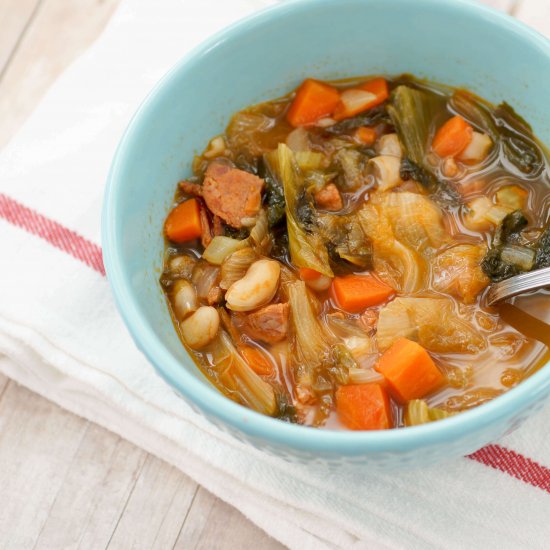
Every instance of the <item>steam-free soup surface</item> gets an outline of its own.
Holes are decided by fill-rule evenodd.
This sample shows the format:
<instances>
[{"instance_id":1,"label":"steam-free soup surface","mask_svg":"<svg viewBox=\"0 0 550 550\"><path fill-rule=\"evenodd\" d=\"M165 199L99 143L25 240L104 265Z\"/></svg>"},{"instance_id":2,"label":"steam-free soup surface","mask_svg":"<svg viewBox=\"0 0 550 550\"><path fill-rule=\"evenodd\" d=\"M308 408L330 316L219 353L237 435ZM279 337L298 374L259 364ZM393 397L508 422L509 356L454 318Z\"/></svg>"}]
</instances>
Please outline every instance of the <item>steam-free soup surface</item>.
<instances>
[{"instance_id":1,"label":"steam-free soup surface","mask_svg":"<svg viewBox=\"0 0 550 550\"><path fill-rule=\"evenodd\" d=\"M160 280L179 336L211 383L228 397L263 414L310 426L362 430L387 429L435 421L477 406L511 389L548 360L544 319L549 297L544 293L523 300L523 310L511 305L491 309L483 304L488 284L550 264L550 234L547 228L549 193L547 155L526 124L506 103L495 107L465 91L408 78L365 77L330 83L307 79L290 95L236 112L224 134L214 137L193 164L194 175L178 183L173 206L165 221L166 247L164 272Z\"/></svg>"}]
</instances>

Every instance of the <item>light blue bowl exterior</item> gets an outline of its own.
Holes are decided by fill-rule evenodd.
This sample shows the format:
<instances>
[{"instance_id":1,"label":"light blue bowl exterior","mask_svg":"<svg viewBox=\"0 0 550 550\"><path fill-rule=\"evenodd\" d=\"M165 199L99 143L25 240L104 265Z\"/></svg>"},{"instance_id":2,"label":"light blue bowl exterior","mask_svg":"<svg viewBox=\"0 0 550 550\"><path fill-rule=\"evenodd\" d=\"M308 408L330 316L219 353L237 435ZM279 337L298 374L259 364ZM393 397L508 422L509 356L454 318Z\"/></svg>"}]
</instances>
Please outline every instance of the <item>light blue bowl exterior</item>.
<instances>
[{"instance_id":1,"label":"light blue bowl exterior","mask_svg":"<svg viewBox=\"0 0 550 550\"><path fill-rule=\"evenodd\" d=\"M102 230L105 265L117 305L137 345L159 372L195 409L223 429L261 449L292 460L340 464L344 462L386 468L421 465L467 454L511 431L542 404L550 389L550 366L545 367L521 385L488 404L444 421L407 429L375 432L336 432L293 425L262 416L223 397L205 379L181 345L172 326L158 282L163 250L162 226L178 180L190 174L192 156L204 147L210 137L221 132L234 112L250 104L283 95L308 75L328 79L354 75L411 73L447 84L466 87L493 102L508 101L531 123L541 140L550 144L550 110L547 99L550 88L550 45L543 37L507 16L465 1L417 0L296 0L265 10L226 29L198 47L171 70L142 104L125 133L114 158L105 195Z\"/></svg>"}]
</instances>

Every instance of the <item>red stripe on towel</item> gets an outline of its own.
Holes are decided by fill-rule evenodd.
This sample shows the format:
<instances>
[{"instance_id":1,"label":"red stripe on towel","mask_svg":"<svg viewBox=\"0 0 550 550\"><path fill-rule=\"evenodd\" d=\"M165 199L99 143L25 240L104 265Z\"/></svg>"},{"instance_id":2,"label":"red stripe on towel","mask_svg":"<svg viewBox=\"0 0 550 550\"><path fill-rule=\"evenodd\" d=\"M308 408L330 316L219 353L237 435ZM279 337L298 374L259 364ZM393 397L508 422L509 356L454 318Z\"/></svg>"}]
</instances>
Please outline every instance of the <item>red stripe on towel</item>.
<instances>
[{"instance_id":1,"label":"red stripe on towel","mask_svg":"<svg viewBox=\"0 0 550 550\"><path fill-rule=\"evenodd\" d=\"M105 276L105 271L102 258L102 252L99 246L83 237L74 231L63 226L57 222L38 213L0 192L0 216L10 223L40 237L59 249L69 254Z\"/></svg>"},{"instance_id":2,"label":"red stripe on towel","mask_svg":"<svg viewBox=\"0 0 550 550\"><path fill-rule=\"evenodd\" d=\"M75 232L23 205L5 195L0 192L0 216L10 223L18 226L29 232L42 238L59 249L69 254L105 276L105 270L103 265L101 248ZM534 487L538 488L550 493L550 469L514 451L498 445L493 444L485 447L466 457L507 474Z\"/></svg>"},{"instance_id":3,"label":"red stripe on towel","mask_svg":"<svg viewBox=\"0 0 550 550\"><path fill-rule=\"evenodd\" d=\"M491 444L466 457L474 460L492 468L499 470L517 479L550 493L550 469L512 450L495 444Z\"/></svg>"}]
</instances>

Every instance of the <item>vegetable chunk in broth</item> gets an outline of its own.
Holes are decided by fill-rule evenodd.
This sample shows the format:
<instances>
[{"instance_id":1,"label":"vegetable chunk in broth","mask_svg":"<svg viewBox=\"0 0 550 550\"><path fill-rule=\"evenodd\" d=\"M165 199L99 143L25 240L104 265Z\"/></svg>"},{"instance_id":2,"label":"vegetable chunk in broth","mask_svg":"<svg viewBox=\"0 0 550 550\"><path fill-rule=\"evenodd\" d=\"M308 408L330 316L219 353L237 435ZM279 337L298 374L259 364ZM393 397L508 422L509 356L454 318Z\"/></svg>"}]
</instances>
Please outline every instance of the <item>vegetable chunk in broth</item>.
<instances>
[{"instance_id":1,"label":"vegetable chunk in broth","mask_svg":"<svg viewBox=\"0 0 550 550\"><path fill-rule=\"evenodd\" d=\"M549 185L548 155L527 124L506 103L495 107L468 92L404 76L395 78L365 77L327 83L308 78L290 95L236 112L223 135L214 136L202 154L193 160L193 175L178 183L173 206L164 223L166 242L164 270L160 280L179 338L212 384L229 398L260 413L303 425L336 429L371 430L398 428L440 420L491 400L521 382L549 359L546 314L550 297L544 292L492 309L483 303L488 284L550 264Z\"/></svg>"}]
</instances>

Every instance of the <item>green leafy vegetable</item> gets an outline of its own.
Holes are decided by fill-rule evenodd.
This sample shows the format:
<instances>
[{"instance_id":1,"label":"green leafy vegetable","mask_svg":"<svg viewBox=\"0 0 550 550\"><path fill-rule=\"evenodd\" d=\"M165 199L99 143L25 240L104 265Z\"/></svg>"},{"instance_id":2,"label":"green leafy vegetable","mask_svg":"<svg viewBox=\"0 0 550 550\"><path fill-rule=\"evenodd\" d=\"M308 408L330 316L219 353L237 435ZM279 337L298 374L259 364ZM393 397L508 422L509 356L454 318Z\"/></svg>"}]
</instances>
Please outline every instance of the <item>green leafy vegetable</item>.
<instances>
[{"instance_id":1,"label":"green leafy vegetable","mask_svg":"<svg viewBox=\"0 0 550 550\"><path fill-rule=\"evenodd\" d=\"M267 206L268 216L268 223L270 229L275 226L285 217L285 200L283 186L281 182L274 176L274 171L271 167L271 163L276 162L276 155L268 154L263 156L263 160L260 164L259 175L265 180L266 190L264 197L265 202Z\"/></svg>"},{"instance_id":2,"label":"green leafy vegetable","mask_svg":"<svg viewBox=\"0 0 550 550\"><path fill-rule=\"evenodd\" d=\"M343 190L348 191L352 191L356 190L368 182L365 173L365 165L369 158L365 155L354 149L341 148L336 154L334 158L340 169L340 175L338 179L339 187Z\"/></svg>"},{"instance_id":3,"label":"green leafy vegetable","mask_svg":"<svg viewBox=\"0 0 550 550\"><path fill-rule=\"evenodd\" d=\"M400 85L392 93L388 110L393 123L405 152L406 161L404 161L401 175L404 180L413 178L429 190L434 191L440 184L425 159L429 143L431 126L436 115L444 106L444 99L437 94L423 90L419 90L405 85Z\"/></svg>"},{"instance_id":4,"label":"green leafy vegetable","mask_svg":"<svg viewBox=\"0 0 550 550\"><path fill-rule=\"evenodd\" d=\"M349 367L355 364L348 350L343 345L335 345L335 339L331 332L319 321L316 309L318 305L315 298L310 294L304 282L297 280L287 285L287 289L291 313L292 324L294 335L294 347L292 355L292 362L297 383L297 399L300 407L315 405L315 413L313 425L319 426L323 424L333 408L335 390L338 384L347 384L349 380Z\"/></svg>"},{"instance_id":5,"label":"green leafy vegetable","mask_svg":"<svg viewBox=\"0 0 550 550\"><path fill-rule=\"evenodd\" d=\"M348 118L341 121L325 129L325 132L335 135L340 135L363 126L372 126L383 122L390 124L391 120L386 109L385 104L371 109L367 113L363 113L354 117Z\"/></svg>"},{"instance_id":6,"label":"green leafy vegetable","mask_svg":"<svg viewBox=\"0 0 550 550\"><path fill-rule=\"evenodd\" d=\"M550 224L545 230L537 242L536 261L536 268L541 268L550 267Z\"/></svg>"},{"instance_id":7,"label":"green leafy vegetable","mask_svg":"<svg viewBox=\"0 0 550 550\"><path fill-rule=\"evenodd\" d=\"M329 253L333 269L337 269L344 266L340 265L342 259L355 266L365 268L370 266L372 261L372 248L369 240L362 229L359 218L356 214L346 215L325 214L325 213L318 216L318 225L320 233L325 241L329 244Z\"/></svg>"},{"instance_id":8,"label":"green leafy vegetable","mask_svg":"<svg viewBox=\"0 0 550 550\"><path fill-rule=\"evenodd\" d=\"M298 378L304 378L303 374L311 375L311 369L319 365L329 357L332 339L328 333L320 323L315 312L312 307L312 298L303 281L298 280L288 285L289 302L292 315L292 322L295 336L296 354L299 366Z\"/></svg>"},{"instance_id":9,"label":"green leafy vegetable","mask_svg":"<svg viewBox=\"0 0 550 550\"><path fill-rule=\"evenodd\" d=\"M273 387L254 372L239 354L227 332L221 330L218 336L211 346L210 352L217 371L219 380L222 384L222 391L229 392L230 397L260 413L272 416L277 413L277 401Z\"/></svg>"},{"instance_id":10,"label":"green leafy vegetable","mask_svg":"<svg viewBox=\"0 0 550 550\"><path fill-rule=\"evenodd\" d=\"M280 143L277 150L277 161L278 175L283 184L286 207L286 214L290 253L292 262L296 267L307 267L332 278L333 273L330 267L327 250L319 234L315 232L313 228L315 211L306 199L303 178L295 161L292 151L285 144Z\"/></svg>"},{"instance_id":11,"label":"green leafy vegetable","mask_svg":"<svg viewBox=\"0 0 550 550\"><path fill-rule=\"evenodd\" d=\"M502 145L505 156L513 165L523 173L527 175L534 176L540 172L544 165L543 154L532 137L532 131L530 126L515 112L511 106L506 103L503 103L496 108L495 113L496 122L502 141Z\"/></svg>"},{"instance_id":12,"label":"green leafy vegetable","mask_svg":"<svg viewBox=\"0 0 550 550\"><path fill-rule=\"evenodd\" d=\"M500 143L505 159L524 174L531 176L537 176L544 166L544 155L532 135L531 127L506 103L501 104L495 109L493 117L487 107L483 106L480 99L465 91L459 90L454 93L450 100L450 105L455 111L491 137L493 143Z\"/></svg>"},{"instance_id":13,"label":"green leafy vegetable","mask_svg":"<svg viewBox=\"0 0 550 550\"><path fill-rule=\"evenodd\" d=\"M520 232L527 225L528 221L520 210L516 210L506 216L496 230L492 245L482 262L481 266L486 275L494 281L501 281L515 275L532 269L535 263L535 251L530 248L520 244Z\"/></svg>"}]
</instances>

